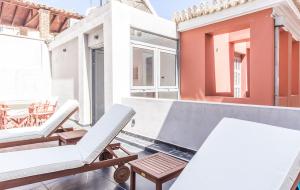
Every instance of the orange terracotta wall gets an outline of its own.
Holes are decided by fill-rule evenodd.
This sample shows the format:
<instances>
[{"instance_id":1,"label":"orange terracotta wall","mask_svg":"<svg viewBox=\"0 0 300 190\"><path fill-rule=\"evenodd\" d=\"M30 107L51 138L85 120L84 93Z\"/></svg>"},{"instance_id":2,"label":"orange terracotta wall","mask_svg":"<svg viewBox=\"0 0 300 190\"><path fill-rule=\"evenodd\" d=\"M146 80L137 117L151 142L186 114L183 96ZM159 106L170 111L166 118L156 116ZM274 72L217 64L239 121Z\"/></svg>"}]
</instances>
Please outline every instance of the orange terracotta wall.
<instances>
[{"instance_id":1,"label":"orange terracotta wall","mask_svg":"<svg viewBox=\"0 0 300 190\"><path fill-rule=\"evenodd\" d=\"M206 95L230 95L232 92L231 85L231 57L230 52L232 48L229 43L229 35L227 32L226 34L214 35L215 36L210 35L206 36L206 63Z\"/></svg>"},{"instance_id":2,"label":"orange terracotta wall","mask_svg":"<svg viewBox=\"0 0 300 190\"><path fill-rule=\"evenodd\" d=\"M299 46L299 42L295 41L292 45L292 95L298 95L299 93L299 60L299 50L300 52Z\"/></svg>"},{"instance_id":3,"label":"orange terracotta wall","mask_svg":"<svg viewBox=\"0 0 300 190\"><path fill-rule=\"evenodd\" d=\"M272 10L268 9L263 11L207 26L198 28L180 33L180 40L181 50L180 54L181 78L181 98L191 100L204 100L224 102L243 103L253 104L274 105L274 21L271 17ZM217 87L228 92L228 86L222 86L216 85L216 78L214 74L210 75L214 69L221 69L217 72L224 72L226 77L223 79L228 81L228 68L218 65L210 64L214 58L213 36L220 34L236 32L237 31L250 30L250 47L249 55L246 59L251 63L247 65L247 71L249 74L247 82L248 94L250 91L250 97L246 98L235 98L226 96L222 96L218 94L213 95ZM230 76L231 90L232 95L233 77L232 72ZM245 35L245 31L235 35L236 37ZM232 64L230 64L231 72L233 71ZM230 58L232 63L233 54ZM234 37L230 37L229 40L234 39Z\"/></svg>"},{"instance_id":4,"label":"orange terracotta wall","mask_svg":"<svg viewBox=\"0 0 300 190\"><path fill-rule=\"evenodd\" d=\"M279 84L279 95L282 97L286 97L290 95L291 95L291 84L292 86L291 79L291 74L292 54L292 37L290 33L283 31L281 31L280 34L280 55L279 74L279 79L280 77Z\"/></svg>"},{"instance_id":5,"label":"orange terracotta wall","mask_svg":"<svg viewBox=\"0 0 300 190\"><path fill-rule=\"evenodd\" d=\"M215 48L214 43L215 39L214 39L213 35L207 34L205 36L204 42L205 40L205 62L204 64L205 72L203 80L205 81L205 90L203 93L205 94L201 94L201 99L203 96L203 98L207 95L213 95L216 90L216 78L214 74L215 74L215 65L209 64L210 62L214 62L215 53L214 50ZM206 73L212 73L211 75L207 75Z\"/></svg>"},{"instance_id":6,"label":"orange terracotta wall","mask_svg":"<svg viewBox=\"0 0 300 190\"><path fill-rule=\"evenodd\" d=\"M216 51L214 56L214 60L215 84L216 85L215 92L217 94L222 94L231 93L231 84L230 86L231 80L231 63L230 48L231 48L229 44L229 35L227 32L226 34L222 34L214 36L214 47Z\"/></svg>"},{"instance_id":7,"label":"orange terracotta wall","mask_svg":"<svg viewBox=\"0 0 300 190\"><path fill-rule=\"evenodd\" d=\"M246 39L250 39L250 29L242 29L244 30L234 31L236 32L231 32L229 35L230 38L229 39L231 42L236 41L234 42L239 42L242 38L242 40Z\"/></svg>"},{"instance_id":8,"label":"orange terracotta wall","mask_svg":"<svg viewBox=\"0 0 300 190\"><path fill-rule=\"evenodd\" d=\"M279 65L280 67L279 88L280 92L278 100L280 106L299 107L300 103L299 88L300 90L299 82L300 78L299 77L299 66L300 62L299 57L299 42L294 40L290 33L282 30L280 32L280 61Z\"/></svg>"},{"instance_id":9,"label":"orange terracotta wall","mask_svg":"<svg viewBox=\"0 0 300 190\"><path fill-rule=\"evenodd\" d=\"M242 61L241 68L242 66L242 76L243 80L242 89L244 95L248 91L247 76L247 66L248 62L247 55L247 48L250 48L250 29L242 30L236 32L228 33L213 35L206 35L206 60L205 65L206 73L205 71L206 89L205 96L233 96L232 80L233 70L233 65L234 54L238 53L245 56L241 57Z\"/></svg>"}]
</instances>

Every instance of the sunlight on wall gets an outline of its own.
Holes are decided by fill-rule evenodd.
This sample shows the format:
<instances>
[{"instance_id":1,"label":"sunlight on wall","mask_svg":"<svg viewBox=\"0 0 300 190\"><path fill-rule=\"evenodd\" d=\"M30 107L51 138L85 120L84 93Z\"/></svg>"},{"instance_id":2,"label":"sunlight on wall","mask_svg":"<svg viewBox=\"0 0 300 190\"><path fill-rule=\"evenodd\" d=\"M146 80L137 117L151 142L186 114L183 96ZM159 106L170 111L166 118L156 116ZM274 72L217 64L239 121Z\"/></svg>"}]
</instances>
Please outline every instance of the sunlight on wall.
<instances>
[{"instance_id":1,"label":"sunlight on wall","mask_svg":"<svg viewBox=\"0 0 300 190\"><path fill-rule=\"evenodd\" d=\"M1 35L0 38L1 43L0 44L0 85L2 89L0 95L0 100L29 100L40 99L45 98L50 96L50 92L51 76L50 72L49 55L48 50L46 44L42 41L10 36Z\"/></svg>"}]
</instances>

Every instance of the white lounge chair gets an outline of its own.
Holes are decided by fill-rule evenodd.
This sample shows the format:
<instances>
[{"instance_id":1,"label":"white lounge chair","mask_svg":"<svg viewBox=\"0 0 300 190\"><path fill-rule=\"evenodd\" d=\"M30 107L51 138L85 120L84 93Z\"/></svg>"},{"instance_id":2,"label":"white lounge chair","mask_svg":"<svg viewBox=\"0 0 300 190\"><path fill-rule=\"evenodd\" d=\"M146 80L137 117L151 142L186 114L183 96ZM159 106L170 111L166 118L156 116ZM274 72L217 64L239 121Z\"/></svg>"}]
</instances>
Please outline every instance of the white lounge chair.
<instances>
[{"instance_id":1,"label":"white lounge chair","mask_svg":"<svg viewBox=\"0 0 300 190\"><path fill-rule=\"evenodd\" d=\"M45 123L38 127L16 128L12 129L0 130L0 148L4 148L23 145L44 142L59 140L57 136L51 136L65 122L78 110L79 105L78 101L74 100L69 100L59 108Z\"/></svg>"},{"instance_id":2,"label":"white lounge chair","mask_svg":"<svg viewBox=\"0 0 300 190\"><path fill-rule=\"evenodd\" d=\"M20 151L16 152L0 153L0 161L1 165L0 170L0 189L10 188L60 177L86 172L112 166L119 166L120 177L124 180L123 181L129 178L129 169L124 164L137 158L137 155L130 155L125 157L112 159L101 161L96 161L98 157L109 145L117 135L127 124L131 120L135 113L131 108L120 105L114 105L109 112L104 115L87 133L78 143L77 145L70 145L57 147ZM112 151L112 146L106 150Z\"/></svg>"},{"instance_id":3,"label":"white lounge chair","mask_svg":"<svg viewBox=\"0 0 300 190\"><path fill-rule=\"evenodd\" d=\"M300 132L292 130L263 124L233 119L226 118L221 121L202 146L175 182L170 189L175 190L193 189L206 190L284 190L296 189L296 186L299 181L300 161Z\"/></svg>"}]
</instances>

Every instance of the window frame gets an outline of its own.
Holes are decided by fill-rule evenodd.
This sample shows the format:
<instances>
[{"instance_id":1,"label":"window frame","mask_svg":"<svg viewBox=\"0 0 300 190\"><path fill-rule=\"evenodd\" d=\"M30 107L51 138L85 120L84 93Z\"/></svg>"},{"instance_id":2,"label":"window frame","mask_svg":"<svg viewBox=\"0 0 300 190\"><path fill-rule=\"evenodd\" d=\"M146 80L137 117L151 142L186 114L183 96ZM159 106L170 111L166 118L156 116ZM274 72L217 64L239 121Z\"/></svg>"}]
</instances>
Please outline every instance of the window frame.
<instances>
[{"instance_id":1,"label":"window frame","mask_svg":"<svg viewBox=\"0 0 300 190\"><path fill-rule=\"evenodd\" d=\"M148 43L131 40L130 49L130 93L142 93L151 92L155 93L155 95L154 99L158 99L159 97L159 92L177 92L177 99L179 99L179 76L178 63L177 50L175 49L170 48L152 44L148 44ZM139 48L148 50L152 50L154 53L154 82L154 86L134 86L133 83L133 49L135 48ZM160 83L161 83L160 79L161 53L168 53L174 55L175 55L175 62L176 60L175 67L175 73L176 85L174 86L161 86Z\"/></svg>"},{"instance_id":2,"label":"window frame","mask_svg":"<svg viewBox=\"0 0 300 190\"><path fill-rule=\"evenodd\" d=\"M131 59L130 68L130 85L132 90L141 90L143 89L149 91L147 90L151 90L155 89L156 80L155 65L155 49L153 48L143 46L139 45L132 44L131 46L131 50L130 61ZM144 49L148 50L153 51L153 85L151 86L135 86L133 83L133 49L136 48ZM145 92L144 90L143 92Z\"/></svg>"},{"instance_id":3,"label":"window frame","mask_svg":"<svg viewBox=\"0 0 300 190\"><path fill-rule=\"evenodd\" d=\"M235 57L234 60L234 72L233 70L234 76L234 98L241 98L242 96L241 89L242 91L242 85L241 81L242 73L241 67L242 65L241 60L242 62L241 58L239 58Z\"/></svg>"},{"instance_id":4,"label":"window frame","mask_svg":"<svg viewBox=\"0 0 300 190\"><path fill-rule=\"evenodd\" d=\"M176 57L176 51L174 51L164 50L160 49L158 54L159 58L157 59L159 59L158 68L158 73L157 78L158 76L158 89L178 89L178 61ZM161 76L160 78L161 71L160 73L161 69L161 53L165 53L170 54L175 56L175 85L173 86L161 86Z\"/></svg>"}]
</instances>

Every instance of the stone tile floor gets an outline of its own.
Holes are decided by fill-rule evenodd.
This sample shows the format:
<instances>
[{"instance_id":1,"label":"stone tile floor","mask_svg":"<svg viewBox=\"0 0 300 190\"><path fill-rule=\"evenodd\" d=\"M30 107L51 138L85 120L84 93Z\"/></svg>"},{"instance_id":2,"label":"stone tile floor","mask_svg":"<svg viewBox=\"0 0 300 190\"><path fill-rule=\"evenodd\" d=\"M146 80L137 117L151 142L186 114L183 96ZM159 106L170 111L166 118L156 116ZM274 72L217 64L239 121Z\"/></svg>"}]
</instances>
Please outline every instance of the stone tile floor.
<instances>
[{"instance_id":1,"label":"stone tile floor","mask_svg":"<svg viewBox=\"0 0 300 190\"><path fill-rule=\"evenodd\" d=\"M56 179L42 182L25 186L14 188L14 190L129 190L129 180L123 184L118 184L114 181L113 176L114 168L107 168L105 169L99 170L76 175ZM151 182L138 175L137 174L136 183L136 190L155 190L155 185ZM15 151L27 149L48 147L57 146L56 142L52 143L45 143L26 146L14 148L0 150L0 152ZM151 154L148 152L143 150L127 144L122 143L122 145L132 152L137 153L141 157ZM172 184L175 181L173 180L162 185L164 190L168 189Z\"/></svg>"},{"instance_id":2,"label":"stone tile floor","mask_svg":"<svg viewBox=\"0 0 300 190\"><path fill-rule=\"evenodd\" d=\"M176 147L175 145L172 145L161 142L143 138L144 137L139 137L133 134L121 132L117 137L116 139L117 139L121 142L126 143L132 145L136 147L140 147L144 149L149 152L161 152L165 154L170 155L176 158L189 162L192 158L196 152L194 151Z\"/></svg>"}]
</instances>

